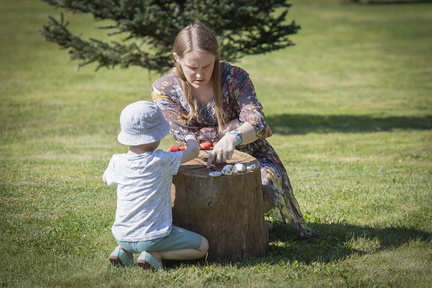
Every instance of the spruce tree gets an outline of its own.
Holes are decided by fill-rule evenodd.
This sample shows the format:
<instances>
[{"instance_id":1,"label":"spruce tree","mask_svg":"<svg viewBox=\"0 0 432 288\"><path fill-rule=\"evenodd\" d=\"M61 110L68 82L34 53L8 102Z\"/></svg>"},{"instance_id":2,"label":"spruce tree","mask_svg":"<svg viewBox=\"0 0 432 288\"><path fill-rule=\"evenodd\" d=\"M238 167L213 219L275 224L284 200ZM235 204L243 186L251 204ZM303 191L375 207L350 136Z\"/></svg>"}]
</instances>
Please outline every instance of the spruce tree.
<instances>
[{"instance_id":1,"label":"spruce tree","mask_svg":"<svg viewBox=\"0 0 432 288\"><path fill-rule=\"evenodd\" d=\"M69 23L65 19L62 12L57 19L50 16L49 21L40 31L42 36L48 41L55 42L62 48L68 50L72 60L79 60L79 67L91 63L97 63L97 69L104 67L111 68L117 66L124 68L134 65L160 72L164 72L172 66L172 45L178 32L190 23L200 22L208 26L218 34L221 51L221 59L233 62L246 55L265 53L284 48L294 44L287 36L297 33L300 28L294 21L287 23L286 17L291 6L284 0L41 0L64 11L71 11L75 13L88 13L92 14L96 22L106 20L112 24L99 27L110 31L109 36L121 35L121 41L104 42L93 38L85 39L71 33L68 27Z\"/></svg>"}]
</instances>

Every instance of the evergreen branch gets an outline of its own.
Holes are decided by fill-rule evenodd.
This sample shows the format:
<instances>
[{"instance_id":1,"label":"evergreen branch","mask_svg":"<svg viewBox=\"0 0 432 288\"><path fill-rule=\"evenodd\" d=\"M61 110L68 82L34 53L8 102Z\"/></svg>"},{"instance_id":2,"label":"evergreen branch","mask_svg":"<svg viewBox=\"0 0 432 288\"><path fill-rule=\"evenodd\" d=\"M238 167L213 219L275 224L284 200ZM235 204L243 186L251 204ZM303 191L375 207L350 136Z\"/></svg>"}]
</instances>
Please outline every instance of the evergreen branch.
<instances>
[{"instance_id":1,"label":"evergreen branch","mask_svg":"<svg viewBox=\"0 0 432 288\"><path fill-rule=\"evenodd\" d=\"M90 38L88 42L70 33L67 28L67 23L65 23L63 14L61 13L60 22L53 17L49 17L50 20L48 25L44 26L40 33L48 41L57 43L63 49L67 49L72 60L76 60L81 61L79 67L94 63L98 63L97 70L103 67L110 68L117 66L124 68L131 66L139 66L151 70L155 70L159 72L163 72L171 67L171 56L152 55L144 52L134 43L128 45L124 45L114 42L110 45L96 39Z\"/></svg>"},{"instance_id":2,"label":"evergreen branch","mask_svg":"<svg viewBox=\"0 0 432 288\"><path fill-rule=\"evenodd\" d=\"M214 30L219 36L221 55L224 60L233 62L247 55L266 53L294 45L288 36L297 33L300 28L294 21L289 24L285 23L290 5L284 0L234 0L230 1L214 0L43 0L50 5L77 13L91 13L96 21L109 20L113 23L98 28L111 30L108 36L126 34L122 41L130 41L137 40L141 45L132 44L124 45L117 43L108 44L92 39L85 41L68 31L62 15L60 23L51 17L48 25L43 27L42 34L48 41L55 42L63 49L68 49L72 59L82 61L80 65L86 65L93 62L99 63L98 69L102 67L113 67L118 65L125 68L134 65L158 71L164 71L172 64L171 55L173 42L178 32L190 23L201 22ZM154 52L150 54L139 49L140 46Z\"/></svg>"}]
</instances>

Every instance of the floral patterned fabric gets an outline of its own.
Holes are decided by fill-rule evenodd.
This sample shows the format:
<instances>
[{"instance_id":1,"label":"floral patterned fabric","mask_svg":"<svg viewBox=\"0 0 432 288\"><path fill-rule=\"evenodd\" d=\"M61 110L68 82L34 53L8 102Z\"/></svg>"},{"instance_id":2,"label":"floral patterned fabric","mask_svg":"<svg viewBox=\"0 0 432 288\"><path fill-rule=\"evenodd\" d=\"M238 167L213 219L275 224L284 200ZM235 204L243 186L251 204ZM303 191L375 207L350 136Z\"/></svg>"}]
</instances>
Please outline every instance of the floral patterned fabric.
<instances>
[{"instance_id":1,"label":"floral patterned fabric","mask_svg":"<svg viewBox=\"0 0 432 288\"><path fill-rule=\"evenodd\" d=\"M260 162L263 198L276 206L268 215L292 223L300 237L312 237L316 233L306 225L301 214L298 203L293 193L289 178L283 164L274 149L265 138L267 125L261 104L258 101L253 84L245 70L222 61L221 65L222 75L223 107L225 121L237 119L242 123L249 122L255 129L256 134L259 139L252 143L238 146L237 149L253 156ZM216 118L213 101L206 105L200 105L198 114L191 121L186 120L190 110L181 88L181 82L177 77L167 74L155 81L152 88L152 99L160 108L165 118L170 123L170 133L179 145L184 145L183 136L187 133L194 133L199 142L215 142L219 140Z\"/></svg>"}]
</instances>

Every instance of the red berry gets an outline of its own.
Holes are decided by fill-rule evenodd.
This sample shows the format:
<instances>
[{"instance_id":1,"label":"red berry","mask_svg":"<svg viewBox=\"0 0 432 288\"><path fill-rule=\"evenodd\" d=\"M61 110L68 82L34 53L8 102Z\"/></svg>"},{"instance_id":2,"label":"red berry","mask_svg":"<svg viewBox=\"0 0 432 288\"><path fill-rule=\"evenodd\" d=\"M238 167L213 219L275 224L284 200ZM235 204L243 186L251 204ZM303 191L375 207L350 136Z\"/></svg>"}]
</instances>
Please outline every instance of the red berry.
<instances>
[{"instance_id":1,"label":"red berry","mask_svg":"<svg viewBox=\"0 0 432 288\"><path fill-rule=\"evenodd\" d=\"M212 147L212 143L208 142L203 142L199 144L200 148L200 149L204 150L208 150Z\"/></svg>"},{"instance_id":2,"label":"red berry","mask_svg":"<svg viewBox=\"0 0 432 288\"><path fill-rule=\"evenodd\" d=\"M180 148L177 146L173 145L169 147L167 151L170 152L175 152L180 151Z\"/></svg>"}]
</instances>

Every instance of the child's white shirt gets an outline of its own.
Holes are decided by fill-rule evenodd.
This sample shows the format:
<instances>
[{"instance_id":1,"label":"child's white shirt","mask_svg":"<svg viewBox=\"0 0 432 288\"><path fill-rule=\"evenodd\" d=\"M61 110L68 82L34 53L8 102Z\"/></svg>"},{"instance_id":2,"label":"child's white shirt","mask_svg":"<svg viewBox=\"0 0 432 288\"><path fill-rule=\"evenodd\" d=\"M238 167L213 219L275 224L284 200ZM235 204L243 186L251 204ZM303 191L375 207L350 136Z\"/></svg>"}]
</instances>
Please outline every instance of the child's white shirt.
<instances>
[{"instance_id":1,"label":"child's white shirt","mask_svg":"<svg viewBox=\"0 0 432 288\"><path fill-rule=\"evenodd\" d=\"M114 154L112 157L104 175L108 185L113 185L117 184L117 207L115 221L112 227L112 233L117 240L131 242L146 241L167 236L171 232L172 224L172 212L170 192L171 188L173 175L177 174L182 158L182 152L168 152L161 150L156 151L134 156L129 156L125 154Z\"/></svg>"}]
</instances>

